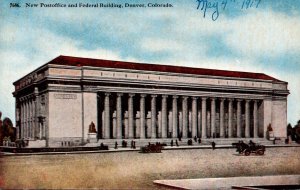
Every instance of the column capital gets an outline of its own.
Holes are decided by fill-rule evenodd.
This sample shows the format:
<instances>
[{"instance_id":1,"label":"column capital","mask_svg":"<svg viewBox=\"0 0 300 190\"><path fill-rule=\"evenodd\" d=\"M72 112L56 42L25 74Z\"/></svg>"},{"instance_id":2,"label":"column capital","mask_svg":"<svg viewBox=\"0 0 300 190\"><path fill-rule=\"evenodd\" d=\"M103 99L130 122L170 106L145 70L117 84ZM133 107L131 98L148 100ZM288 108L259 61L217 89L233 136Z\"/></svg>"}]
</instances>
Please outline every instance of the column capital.
<instances>
[{"instance_id":1,"label":"column capital","mask_svg":"<svg viewBox=\"0 0 300 190\"><path fill-rule=\"evenodd\" d=\"M244 100L240 99L236 99L237 102L242 102Z\"/></svg>"},{"instance_id":2,"label":"column capital","mask_svg":"<svg viewBox=\"0 0 300 190\"><path fill-rule=\"evenodd\" d=\"M231 102L235 99L232 98L227 98L228 101Z\"/></svg>"},{"instance_id":3,"label":"column capital","mask_svg":"<svg viewBox=\"0 0 300 190\"><path fill-rule=\"evenodd\" d=\"M221 98L217 98L221 101L225 101L227 99L223 97L219 97Z\"/></svg>"},{"instance_id":4,"label":"column capital","mask_svg":"<svg viewBox=\"0 0 300 190\"><path fill-rule=\"evenodd\" d=\"M110 96L112 94L110 92L106 92L105 95L106 96Z\"/></svg>"},{"instance_id":5,"label":"column capital","mask_svg":"<svg viewBox=\"0 0 300 190\"><path fill-rule=\"evenodd\" d=\"M260 100L255 99L251 100L255 103L256 103Z\"/></svg>"},{"instance_id":6,"label":"column capital","mask_svg":"<svg viewBox=\"0 0 300 190\"><path fill-rule=\"evenodd\" d=\"M168 95L162 95L163 98L168 98Z\"/></svg>"},{"instance_id":7,"label":"column capital","mask_svg":"<svg viewBox=\"0 0 300 190\"><path fill-rule=\"evenodd\" d=\"M140 94L141 97L144 98L148 95L145 94Z\"/></svg>"},{"instance_id":8,"label":"column capital","mask_svg":"<svg viewBox=\"0 0 300 190\"><path fill-rule=\"evenodd\" d=\"M217 98L213 97L208 98L212 101L216 101L214 100Z\"/></svg>"},{"instance_id":9,"label":"column capital","mask_svg":"<svg viewBox=\"0 0 300 190\"><path fill-rule=\"evenodd\" d=\"M117 93L118 98L119 97L123 96L123 93Z\"/></svg>"},{"instance_id":10,"label":"column capital","mask_svg":"<svg viewBox=\"0 0 300 190\"><path fill-rule=\"evenodd\" d=\"M192 98L193 100L197 100L199 98L194 96Z\"/></svg>"},{"instance_id":11,"label":"column capital","mask_svg":"<svg viewBox=\"0 0 300 190\"><path fill-rule=\"evenodd\" d=\"M248 103L252 100L249 99L245 99L245 102Z\"/></svg>"},{"instance_id":12,"label":"column capital","mask_svg":"<svg viewBox=\"0 0 300 190\"><path fill-rule=\"evenodd\" d=\"M206 100L208 98L206 97L201 97L202 100Z\"/></svg>"},{"instance_id":13,"label":"column capital","mask_svg":"<svg viewBox=\"0 0 300 190\"><path fill-rule=\"evenodd\" d=\"M133 93L129 93L128 96L131 97L135 96L135 94Z\"/></svg>"},{"instance_id":14,"label":"column capital","mask_svg":"<svg viewBox=\"0 0 300 190\"><path fill-rule=\"evenodd\" d=\"M177 99L179 97L177 95L173 95L173 99Z\"/></svg>"},{"instance_id":15,"label":"column capital","mask_svg":"<svg viewBox=\"0 0 300 190\"><path fill-rule=\"evenodd\" d=\"M187 96L182 96L182 99L186 100L190 97Z\"/></svg>"},{"instance_id":16,"label":"column capital","mask_svg":"<svg viewBox=\"0 0 300 190\"><path fill-rule=\"evenodd\" d=\"M155 94L151 94L151 95L152 98L156 98L158 96Z\"/></svg>"}]
</instances>

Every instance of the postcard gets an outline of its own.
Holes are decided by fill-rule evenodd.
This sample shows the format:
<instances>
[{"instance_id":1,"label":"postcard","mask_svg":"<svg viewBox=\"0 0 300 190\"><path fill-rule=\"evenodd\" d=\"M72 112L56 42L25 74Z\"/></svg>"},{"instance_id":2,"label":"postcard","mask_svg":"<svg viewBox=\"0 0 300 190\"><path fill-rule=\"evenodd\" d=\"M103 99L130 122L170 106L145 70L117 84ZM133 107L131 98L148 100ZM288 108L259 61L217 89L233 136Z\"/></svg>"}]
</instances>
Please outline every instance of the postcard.
<instances>
[{"instance_id":1,"label":"postcard","mask_svg":"<svg viewBox=\"0 0 300 190\"><path fill-rule=\"evenodd\" d=\"M116 189L205 189L255 187L279 187L294 188L299 187L300 173L299 151L300 133L300 73L300 2L290 0L74 0L5 0L0 3L0 122L0 151L0 189L71 189L75 188Z\"/></svg>"}]
</instances>

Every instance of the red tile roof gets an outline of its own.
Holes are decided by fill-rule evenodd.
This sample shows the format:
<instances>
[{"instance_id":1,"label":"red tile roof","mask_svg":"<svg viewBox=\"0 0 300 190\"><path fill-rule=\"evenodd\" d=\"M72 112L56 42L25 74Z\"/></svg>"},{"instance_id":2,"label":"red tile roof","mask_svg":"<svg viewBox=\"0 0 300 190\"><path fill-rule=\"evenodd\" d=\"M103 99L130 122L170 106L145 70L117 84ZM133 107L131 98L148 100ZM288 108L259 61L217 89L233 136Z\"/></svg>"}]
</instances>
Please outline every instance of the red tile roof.
<instances>
[{"instance_id":1,"label":"red tile roof","mask_svg":"<svg viewBox=\"0 0 300 190\"><path fill-rule=\"evenodd\" d=\"M268 80L277 81L281 81L265 74L261 73L257 73L243 72L235 71L217 70L211 69L195 68L178 66L160 65L153 64L137 63L120 61L116 61L97 59L86 58L66 56L58 56L58 57L47 63L50 64L65 65L74 66L79 66L77 67L84 66L103 67L110 68L131 69L135 70L154 71L164 72L179 73L187 74L204 75L212 76L229 77L239 78L254 79Z\"/></svg>"}]
</instances>

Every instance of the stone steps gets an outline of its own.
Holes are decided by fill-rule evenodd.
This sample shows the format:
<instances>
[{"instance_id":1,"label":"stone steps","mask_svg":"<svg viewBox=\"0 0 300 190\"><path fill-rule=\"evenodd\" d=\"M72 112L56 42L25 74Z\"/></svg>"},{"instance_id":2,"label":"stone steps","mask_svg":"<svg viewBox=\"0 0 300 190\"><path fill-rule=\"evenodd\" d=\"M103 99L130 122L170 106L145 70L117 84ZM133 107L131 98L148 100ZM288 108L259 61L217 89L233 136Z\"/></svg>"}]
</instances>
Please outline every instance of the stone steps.
<instances>
[{"instance_id":1,"label":"stone steps","mask_svg":"<svg viewBox=\"0 0 300 190\"><path fill-rule=\"evenodd\" d=\"M89 143L84 146L99 146L101 142L102 143L109 146L110 147L114 147L116 142L118 143L118 147L122 147L122 141L125 140L127 143L127 147L130 147L131 141L133 140L136 142L136 146L139 147L144 146L150 144L148 143L155 144L156 142L160 142L161 144L166 143L169 147L171 143L171 140L173 140L173 144L175 147L175 143L176 139L167 138L163 139L152 139L147 139L99 139L97 143ZM254 143L265 145L269 145L273 144L273 141L270 141L266 139L260 138L248 138L250 139L240 138L220 139L214 138L211 138L207 139L201 139L201 143L195 142L194 139L191 139L193 143L193 145L210 145L213 141L218 145L232 145L232 143L235 143L241 140L248 144L251 139ZM190 138L186 139L181 139L181 141L177 140L179 146L186 146L187 142ZM284 142L280 141L276 141L276 144L284 144Z\"/></svg>"}]
</instances>

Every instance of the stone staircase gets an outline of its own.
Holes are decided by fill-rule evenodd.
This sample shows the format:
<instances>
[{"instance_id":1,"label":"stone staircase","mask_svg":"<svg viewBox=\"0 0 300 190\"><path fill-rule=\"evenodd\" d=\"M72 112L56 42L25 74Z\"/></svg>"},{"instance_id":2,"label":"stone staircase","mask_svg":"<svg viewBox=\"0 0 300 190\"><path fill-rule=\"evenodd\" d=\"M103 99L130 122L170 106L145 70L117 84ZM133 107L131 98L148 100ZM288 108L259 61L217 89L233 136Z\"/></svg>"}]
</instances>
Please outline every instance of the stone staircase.
<instances>
[{"instance_id":1,"label":"stone staircase","mask_svg":"<svg viewBox=\"0 0 300 190\"><path fill-rule=\"evenodd\" d=\"M213 141L218 145L232 145L232 143L235 143L241 140L248 144L251 139L254 143L255 143L263 145L272 145L273 143L274 142L263 138L229 138L223 139L213 138L201 139L201 143L195 142L193 138L188 138L179 140L175 138L153 139L149 138L149 139L99 139L97 143L89 143L84 146L100 146L101 143L105 144L103 145L107 145L111 148L115 147L115 141L116 143L117 141L118 147L122 147L122 141L125 140L127 143L127 147L129 147L130 149L131 141L134 140L137 148L138 147L145 146L149 144L149 143L154 144L158 142L162 144L167 144L167 146L171 146L171 142L173 139L173 145L175 146L176 139L180 147L181 146L185 146L189 145L187 143L189 139L191 139L193 144L198 146L205 145L210 145ZM276 144L284 144L284 141L280 140L276 140Z\"/></svg>"}]
</instances>

